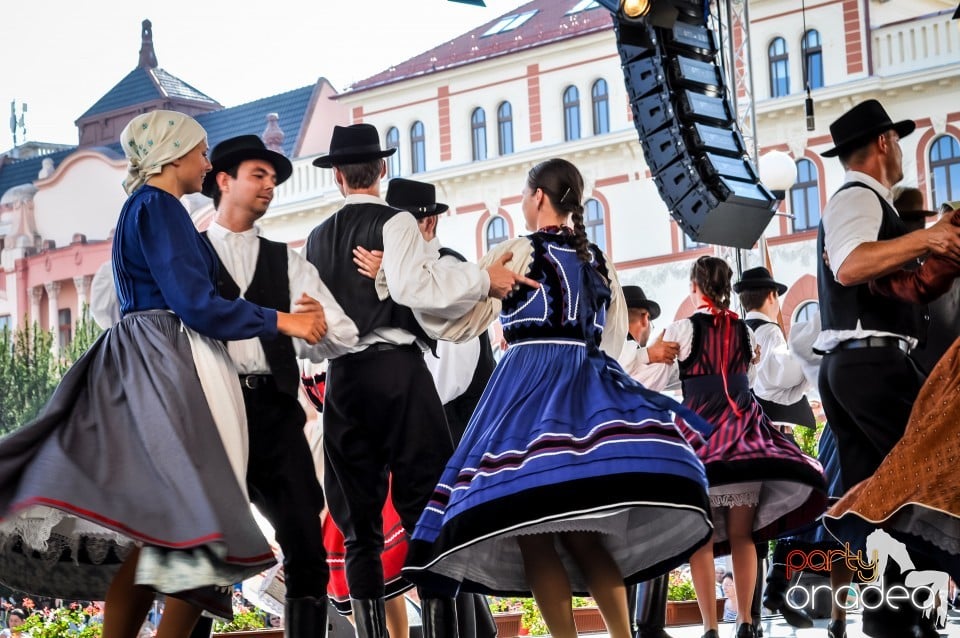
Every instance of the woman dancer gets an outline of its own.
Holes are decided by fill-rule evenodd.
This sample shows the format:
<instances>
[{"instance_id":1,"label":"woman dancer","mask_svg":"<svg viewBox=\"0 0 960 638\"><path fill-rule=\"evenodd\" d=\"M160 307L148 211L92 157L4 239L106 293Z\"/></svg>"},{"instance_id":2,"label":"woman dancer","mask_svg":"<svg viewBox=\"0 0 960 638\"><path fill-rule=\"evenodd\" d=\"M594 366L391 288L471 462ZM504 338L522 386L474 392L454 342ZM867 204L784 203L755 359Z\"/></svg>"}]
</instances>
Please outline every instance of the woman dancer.
<instances>
[{"instance_id":1,"label":"woman dancer","mask_svg":"<svg viewBox=\"0 0 960 638\"><path fill-rule=\"evenodd\" d=\"M717 638L714 550L732 555L737 604L737 638L752 638L755 634L750 611L757 571L755 543L776 537L815 519L826 508L825 480L819 463L803 454L796 445L772 426L749 390L757 354L751 331L730 309L732 271L724 260L704 255L695 262L691 274L691 298L698 311L689 318L673 323L665 329L664 340L680 343L679 366L685 404L716 428L697 451L707 470L715 529L712 544L702 546L689 561L707 638Z\"/></svg>"},{"instance_id":2,"label":"woman dancer","mask_svg":"<svg viewBox=\"0 0 960 638\"><path fill-rule=\"evenodd\" d=\"M583 223L583 180L575 166L560 158L537 164L528 174L521 205L531 235L501 244L483 259L490 263L512 252L512 269L539 282L540 288L522 287L502 302L480 302L468 316L448 323L424 317L423 322L446 337L461 340L479 335L499 313L509 348L494 371L468 427L413 535L404 574L411 580L433 587L505 595L533 595L554 638L573 638L576 634L571 606L572 593L589 592L597 602L612 638L630 637L625 585L658 575L683 562L710 534L703 468L677 427L671 410L679 405L634 383L601 348L616 356L621 351L626 331L626 311L616 274L599 249L587 241Z\"/></svg>"},{"instance_id":3,"label":"woman dancer","mask_svg":"<svg viewBox=\"0 0 960 638\"><path fill-rule=\"evenodd\" d=\"M305 297L302 314L279 313L241 300L228 301L216 295L214 283L215 258L178 199L199 190L208 169L206 133L192 118L162 109L134 118L120 135L129 163L124 187L129 196L120 214L113 242L113 267L123 320L105 332L68 372L38 419L0 441L0 576L13 588L73 599L106 599L103 638L134 638L157 592L168 594L158 638L188 636L202 608L227 617L231 614L228 586L264 569L274 560L251 515L245 490L246 425L238 378L221 341L284 333L316 344L327 329L318 303Z\"/></svg>"}]
</instances>

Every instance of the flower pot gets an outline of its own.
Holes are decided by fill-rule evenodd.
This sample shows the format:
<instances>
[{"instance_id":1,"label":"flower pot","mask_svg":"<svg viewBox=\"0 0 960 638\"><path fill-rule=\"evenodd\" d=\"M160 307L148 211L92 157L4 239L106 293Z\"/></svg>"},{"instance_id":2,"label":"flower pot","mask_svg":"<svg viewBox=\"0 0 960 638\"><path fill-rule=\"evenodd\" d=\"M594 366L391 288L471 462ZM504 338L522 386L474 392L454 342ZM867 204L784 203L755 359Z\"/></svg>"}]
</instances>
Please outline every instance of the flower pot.
<instances>
[{"instance_id":1,"label":"flower pot","mask_svg":"<svg viewBox=\"0 0 960 638\"><path fill-rule=\"evenodd\" d=\"M687 601L668 601L666 612L666 626L672 626L702 624L702 620L697 600L689 600ZM723 618L724 599L717 599L717 616L718 620Z\"/></svg>"},{"instance_id":2,"label":"flower pot","mask_svg":"<svg viewBox=\"0 0 960 638\"><path fill-rule=\"evenodd\" d=\"M493 613L493 617L495 621L497 629L497 634L498 638L515 638L520 635L522 612L518 611L516 612L501 612Z\"/></svg>"},{"instance_id":3,"label":"flower pot","mask_svg":"<svg viewBox=\"0 0 960 638\"><path fill-rule=\"evenodd\" d=\"M594 606L588 606L586 607L577 607L573 608L573 613L577 634L598 633L608 631L601 615L598 607Z\"/></svg>"}]
</instances>

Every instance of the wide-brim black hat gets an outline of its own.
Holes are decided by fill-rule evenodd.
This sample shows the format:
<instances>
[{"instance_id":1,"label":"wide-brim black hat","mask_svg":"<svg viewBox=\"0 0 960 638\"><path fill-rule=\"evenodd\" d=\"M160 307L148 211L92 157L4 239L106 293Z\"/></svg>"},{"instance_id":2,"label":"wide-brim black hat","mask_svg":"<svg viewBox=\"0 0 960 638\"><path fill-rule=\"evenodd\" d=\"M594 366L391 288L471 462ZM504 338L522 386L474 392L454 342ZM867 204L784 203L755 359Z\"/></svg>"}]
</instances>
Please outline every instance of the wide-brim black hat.
<instances>
[{"instance_id":1,"label":"wide-brim black hat","mask_svg":"<svg viewBox=\"0 0 960 638\"><path fill-rule=\"evenodd\" d=\"M734 292L739 293L746 290L769 289L775 289L779 295L783 295L787 291L788 287L781 283L774 280L768 270L764 267L756 267L742 272L741 280L733 285Z\"/></svg>"},{"instance_id":2,"label":"wide-brim black hat","mask_svg":"<svg viewBox=\"0 0 960 638\"><path fill-rule=\"evenodd\" d=\"M322 168L331 168L338 165L362 163L370 160L388 157L396 152L396 148L381 149L379 135L375 126L369 124L362 123L343 127L335 124L328 153L313 160L313 165Z\"/></svg>"},{"instance_id":3,"label":"wide-brim black hat","mask_svg":"<svg viewBox=\"0 0 960 638\"><path fill-rule=\"evenodd\" d=\"M386 202L393 207L409 211L418 220L446 212L449 208L445 203L436 203L436 189L434 184L401 178L392 178L388 184L386 196Z\"/></svg>"},{"instance_id":4,"label":"wide-brim black hat","mask_svg":"<svg viewBox=\"0 0 960 638\"><path fill-rule=\"evenodd\" d=\"M638 308L648 310L651 320L657 319L661 313L661 309L658 303L647 298L644 292L640 286L630 285L622 287L623 294L628 308Z\"/></svg>"},{"instance_id":5,"label":"wide-brim black hat","mask_svg":"<svg viewBox=\"0 0 960 638\"><path fill-rule=\"evenodd\" d=\"M220 172L228 171L244 161L254 159L264 160L271 164L276 172L277 185L286 181L292 174L293 169L290 160L280 153L267 149L260 137L252 134L230 138L219 143L213 148L210 154L211 169L205 176L202 187L202 193L209 197L213 196L216 186L216 175Z\"/></svg>"},{"instance_id":6,"label":"wide-brim black hat","mask_svg":"<svg viewBox=\"0 0 960 638\"><path fill-rule=\"evenodd\" d=\"M835 157L847 151L855 150L866 143L873 137L892 129L896 131L900 139L915 131L916 123L912 120L904 120L894 123L878 100L870 99L855 106L841 116L830 125L831 136L835 146L820 154L824 157Z\"/></svg>"}]
</instances>

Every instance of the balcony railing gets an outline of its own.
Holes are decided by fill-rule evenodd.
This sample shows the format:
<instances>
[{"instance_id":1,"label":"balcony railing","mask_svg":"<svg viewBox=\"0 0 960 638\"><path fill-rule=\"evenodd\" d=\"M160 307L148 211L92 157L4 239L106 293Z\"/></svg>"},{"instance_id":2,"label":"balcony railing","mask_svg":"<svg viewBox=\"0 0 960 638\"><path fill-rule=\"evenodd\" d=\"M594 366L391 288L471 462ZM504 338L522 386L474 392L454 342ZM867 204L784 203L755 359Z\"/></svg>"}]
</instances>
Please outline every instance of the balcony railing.
<instances>
[{"instance_id":1,"label":"balcony railing","mask_svg":"<svg viewBox=\"0 0 960 638\"><path fill-rule=\"evenodd\" d=\"M960 26L957 21L951 19L952 12L940 13L881 26L872 31L872 58L874 73L881 76L888 76L957 63L960 59Z\"/></svg>"},{"instance_id":2,"label":"balcony railing","mask_svg":"<svg viewBox=\"0 0 960 638\"><path fill-rule=\"evenodd\" d=\"M289 180L277 187L275 193L274 205L285 205L316 198L325 194L339 191L333 179L333 171L329 169L321 169L312 165L313 157L309 157L293 159L293 172Z\"/></svg>"}]
</instances>

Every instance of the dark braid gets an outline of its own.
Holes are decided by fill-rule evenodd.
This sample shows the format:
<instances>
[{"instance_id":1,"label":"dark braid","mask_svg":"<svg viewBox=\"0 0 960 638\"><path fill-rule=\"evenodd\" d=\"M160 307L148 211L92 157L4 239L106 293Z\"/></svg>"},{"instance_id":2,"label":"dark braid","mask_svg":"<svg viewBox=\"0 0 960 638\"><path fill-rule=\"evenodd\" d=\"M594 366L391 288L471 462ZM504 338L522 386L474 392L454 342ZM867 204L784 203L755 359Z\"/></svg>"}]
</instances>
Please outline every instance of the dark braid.
<instances>
[{"instance_id":1,"label":"dark braid","mask_svg":"<svg viewBox=\"0 0 960 638\"><path fill-rule=\"evenodd\" d=\"M584 209L582 203L584 186L582 177L579 171L571 162L558 158L553 158L540 163L532 168L528 174L527 184L531 190L541 189L555 210L560 214L572 219L574 233L573 244L579 259L589 264L593 258L584 223Z\"/></svg>"},{"instance_id":2,"label":"dark braid","mask_svg":"<svg viewBox=\"0 0 960 638\"><path fill-rule=\"evenodd\" d=\"M731 285L732 269L723 259L711 256L702 256L694 263L691 274L691 281L695 282L703 295L719 308L728 309L731 301Z\"/></svg>"}]
</instances>

